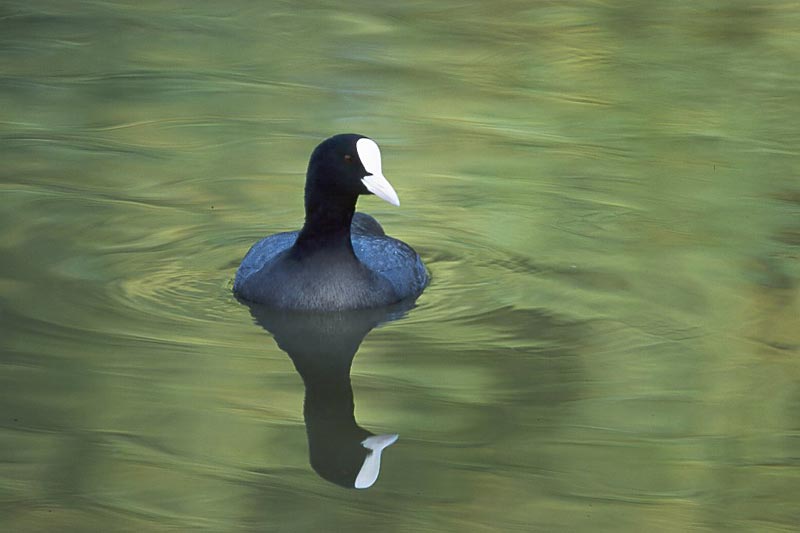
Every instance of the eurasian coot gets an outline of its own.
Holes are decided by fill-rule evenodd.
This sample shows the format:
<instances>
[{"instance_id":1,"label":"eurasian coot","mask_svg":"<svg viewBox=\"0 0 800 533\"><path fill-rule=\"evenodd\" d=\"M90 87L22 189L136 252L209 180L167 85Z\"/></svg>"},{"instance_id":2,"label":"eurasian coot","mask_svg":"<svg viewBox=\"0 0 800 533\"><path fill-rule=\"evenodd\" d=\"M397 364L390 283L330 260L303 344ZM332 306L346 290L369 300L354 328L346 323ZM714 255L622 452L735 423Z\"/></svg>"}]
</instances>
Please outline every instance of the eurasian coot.
<instances>
[{"instance_id":1,"label":"eurasian coot","mask_svg":"<svg viewBox=\"0 0 800 533\"><path fill-rule=\"evenodd\" d=\"M358 195L373 194L394 205L399 206L397 194L382 173L380 149L373 140L358 134L340 134L323 141L312 153L307 172L305 190L305 223L300 231L275 234L260 240L247 253L237 272L233 290L242 299L280 309L327 311L360 309L384 306L419 296L429 282L429 275L418 254L407 244L386 235L376 219L362 213L354 214Z\"/></svg>"}]
</instances>

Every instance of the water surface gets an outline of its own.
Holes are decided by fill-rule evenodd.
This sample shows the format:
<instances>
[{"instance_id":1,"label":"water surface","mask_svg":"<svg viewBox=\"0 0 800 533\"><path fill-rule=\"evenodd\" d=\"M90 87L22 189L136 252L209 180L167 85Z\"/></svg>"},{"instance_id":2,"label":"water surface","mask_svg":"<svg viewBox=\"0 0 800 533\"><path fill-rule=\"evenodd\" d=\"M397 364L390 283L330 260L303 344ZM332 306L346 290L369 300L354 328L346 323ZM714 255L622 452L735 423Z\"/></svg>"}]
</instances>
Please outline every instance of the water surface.
<instances>
[{"instance_id":1,"label":"water surface","mask_svg":"<svg viewBox=\"0 0 800 533\"><path fill-rule=\"evenodd\" d=\"M23 531L791 531L800 521L800 91L800 9L795 2L417 2L381 5L371 2L25 2L6 0L0 11L0 530ZM287 355L230 292L236 266L252 242L269 233L296 229L302 222L302 187L308 154L322 138L350 130L377 139L402 208L364 197L358 206L420 252L434 280L408 315L368 331L351 364L354 420L369 433L401 435L384 453L380 477L369 490L347 490L320 477L310 465L302 378Z\"/></svg>"}]
</instances>

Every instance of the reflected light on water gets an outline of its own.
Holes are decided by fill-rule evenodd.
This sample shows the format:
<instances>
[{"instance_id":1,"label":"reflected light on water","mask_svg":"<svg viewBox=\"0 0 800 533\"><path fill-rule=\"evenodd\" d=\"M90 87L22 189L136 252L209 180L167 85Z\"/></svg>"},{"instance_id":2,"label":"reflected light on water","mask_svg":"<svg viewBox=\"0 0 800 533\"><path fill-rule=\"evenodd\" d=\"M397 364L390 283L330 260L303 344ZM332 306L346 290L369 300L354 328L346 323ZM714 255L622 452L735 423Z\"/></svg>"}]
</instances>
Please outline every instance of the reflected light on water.
<instances>
[{"instance_id":1,"label":"reflected light on water","mask_svg":"<svg viewBox=\"0 0 800 533\"><path fill-rule=\"evenodd\" d=\"M292 3L8 2L0 9L0 531L153 531L339 531L395 528L416 531L789 531L798 524L798 381L800 377L800 196L797 101L800 9L796 2L741 3L539 2ZM343 131L360 131L380 143L383 169L402 201L400 209L370 197L358 201L388 232L417 249L432 275L432 283L402 320L376 317L314 336L328 352L332 375L300 362L278 331L232 297L232 276L250 245L263 235L299 229L303 219L303 182L309 151L328 135ZM366 459L395 434L402 436L382 453L379 477L368 490L344 490L321 471L330 457L347 464L347 484L355 486Z\"/></svg>"}]
</instances>

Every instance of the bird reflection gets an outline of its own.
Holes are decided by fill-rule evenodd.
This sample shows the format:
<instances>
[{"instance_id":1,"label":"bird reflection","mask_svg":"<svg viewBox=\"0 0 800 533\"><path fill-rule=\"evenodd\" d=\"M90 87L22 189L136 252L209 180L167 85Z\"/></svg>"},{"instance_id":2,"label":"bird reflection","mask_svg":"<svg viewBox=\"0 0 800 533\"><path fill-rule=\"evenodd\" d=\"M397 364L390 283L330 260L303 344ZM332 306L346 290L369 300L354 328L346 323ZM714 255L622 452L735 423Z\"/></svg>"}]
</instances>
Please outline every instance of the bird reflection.
<instances>
[{"instance_id":1,"label":"bird reflection","mask_svg":"<svg viewBox=\"0 0 800 533\"><path fill-rule=\"evenodd\" d=\"M350 377L352 361L364 337L378 324L399 318L414 305L411 301L385 308L331 313L306 313L279 311L255 305L250 306L251 313L257 322L273 335L279 347L290 356L305 385L304 417L306 426L311 466L322 478L347 488L365 489L373 485L379 474L382 451L397 440L398 434L375 435L359 426L354 418L354 403Z\"/></svg>"}]
</instances>

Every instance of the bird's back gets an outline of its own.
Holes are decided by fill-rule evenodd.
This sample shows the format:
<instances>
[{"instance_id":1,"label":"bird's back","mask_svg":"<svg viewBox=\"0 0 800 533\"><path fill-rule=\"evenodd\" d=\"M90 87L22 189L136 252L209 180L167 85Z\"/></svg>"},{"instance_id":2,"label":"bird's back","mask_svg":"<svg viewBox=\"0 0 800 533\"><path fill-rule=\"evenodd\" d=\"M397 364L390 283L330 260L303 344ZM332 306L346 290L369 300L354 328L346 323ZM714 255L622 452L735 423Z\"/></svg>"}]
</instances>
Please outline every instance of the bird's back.
<instances>
[{"instance_id":1,"label":"bird's back","mask_svg":"<svg viewBox=\"0 0 800 533\"><path fill-rule=\"evenodd\" d=\"M297 261L287 252L293 245L300 232L284 232L266 237L252 246L239 267L234 284L234 292L247 300L283 308L315 310L347 309L379 306L418 296L426 286L429 279L427 272L417 253L403 242L384 235L380 224L368 215L357 213L352 226L351 242L357 259L324 255Z\"/></svg>"}]
</instances>

